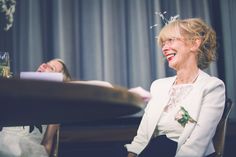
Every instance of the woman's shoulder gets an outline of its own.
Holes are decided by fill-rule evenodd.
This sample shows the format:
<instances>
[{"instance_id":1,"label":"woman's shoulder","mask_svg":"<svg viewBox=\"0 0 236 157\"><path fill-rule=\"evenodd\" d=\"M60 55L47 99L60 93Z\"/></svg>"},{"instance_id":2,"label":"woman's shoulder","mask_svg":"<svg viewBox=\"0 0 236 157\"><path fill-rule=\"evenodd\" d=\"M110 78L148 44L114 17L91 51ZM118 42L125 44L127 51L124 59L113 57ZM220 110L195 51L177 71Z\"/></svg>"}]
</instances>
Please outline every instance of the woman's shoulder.
<instances>
[{"instance_id":1,"label":"woman's shoulder","mask_svg":"<svg viewBox=\"0 0 236 157\"><path fill-rule=\"evenodd\" d=\"M223 85L224 87L224 82L222 80L215 76L210 75L207 73L203 71L200 71L200 76L199 74L200 80L199 78L200 82L203 82L207 84L208 85Z\"/></svg>"},{"instance_id":2,"label":"woman's shoulder","mask_svg":"<svg viewBox=\"0 0 236 157\"><path fill-rule=\"evenodd\" d=\"M208 74L205 72L201 71L199 75L199 77L195 83L194 84L195 87L200 90L204 92L204 93L208 93L214 91L219 91L217 90L225 92L225 85L223 81L215 76L212 76Z\"/></svg>"}]
</instances>

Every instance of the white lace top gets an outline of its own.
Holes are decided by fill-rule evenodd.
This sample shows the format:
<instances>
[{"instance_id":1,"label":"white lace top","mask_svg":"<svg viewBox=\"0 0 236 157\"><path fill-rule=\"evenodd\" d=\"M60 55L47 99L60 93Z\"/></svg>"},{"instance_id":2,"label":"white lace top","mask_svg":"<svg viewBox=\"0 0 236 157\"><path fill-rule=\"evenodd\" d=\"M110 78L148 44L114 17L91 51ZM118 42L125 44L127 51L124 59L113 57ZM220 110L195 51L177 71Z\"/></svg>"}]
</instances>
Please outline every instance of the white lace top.
<instances>
[{"instance_id":1,"label":"white lace top","mask_svg":"<svg viewBox=\"0 0 236 157\"><path fill-rule=\"evenodd\" d=\"M169 138L177 142L179 137L181 134L184 128L175 120L176 115L179 110L181 105L182 105L181 102L185 99L192 89L193 88L193 84L181 84L179 85L173 85L170 90L169 95L170 98L169 99L168 103L164 109L164 110L158 123L153 136L155 137L159 135L165 135Z\"/></svg>"}]
</instances>

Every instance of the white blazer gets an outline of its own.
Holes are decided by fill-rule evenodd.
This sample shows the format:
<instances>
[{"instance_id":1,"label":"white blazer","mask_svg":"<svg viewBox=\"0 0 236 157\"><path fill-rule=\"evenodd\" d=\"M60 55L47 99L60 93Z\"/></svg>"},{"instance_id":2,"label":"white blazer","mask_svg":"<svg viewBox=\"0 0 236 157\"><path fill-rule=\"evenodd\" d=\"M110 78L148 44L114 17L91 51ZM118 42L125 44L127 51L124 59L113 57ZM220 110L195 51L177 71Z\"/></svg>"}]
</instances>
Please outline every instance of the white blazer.
<instances>
[{"instance_id":1,"label":"white blazer","mask_svg":"<svg viewBox=\"0 0 236 157\"><path fill-rule=\"evenodd\" d=\"M176 155L176 157L203 157L208 155L214 152L214 149L212 141L212 137L214 136L217 125L219 122L223 113L225 101L225 87L223 82L219 79L215 77L212 77L200 70L200 73L197 79L193 85L193 90L189 94L187 98L180 102L183 107L187 110L189 114L198 123L187 123L178 141L178 145ZM162 112L169 99L168 93L175 80L176 76L171 77L154 81L151 86L151 95L152 97L147 106L141 122L138 129L137 134L134 138L131 144L126 144L125 146L129 152L140 154L147 145L150 140L152 136L156 126L160 118Z\"/></svg>"}]
</instances>

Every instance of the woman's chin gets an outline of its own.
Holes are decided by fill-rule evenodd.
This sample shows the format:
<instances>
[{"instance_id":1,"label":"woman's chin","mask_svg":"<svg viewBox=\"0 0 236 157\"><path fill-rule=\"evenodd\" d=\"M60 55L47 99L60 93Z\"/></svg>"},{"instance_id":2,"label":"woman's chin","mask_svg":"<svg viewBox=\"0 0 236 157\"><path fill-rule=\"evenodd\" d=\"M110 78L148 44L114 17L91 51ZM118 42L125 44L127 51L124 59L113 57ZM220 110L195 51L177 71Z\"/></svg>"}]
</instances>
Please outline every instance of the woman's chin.
<instances>
[{"instance_id":1,"label":"woman's chin","mask_svg":"<svg viewBox=\"0 0 236 157\"><path fill-rule=\"evenodd\" d=\"M176 71L177 69L176 63L175 65L174 62L169 62L169 68L170 68Z\"/></svg>"}]
</instances>

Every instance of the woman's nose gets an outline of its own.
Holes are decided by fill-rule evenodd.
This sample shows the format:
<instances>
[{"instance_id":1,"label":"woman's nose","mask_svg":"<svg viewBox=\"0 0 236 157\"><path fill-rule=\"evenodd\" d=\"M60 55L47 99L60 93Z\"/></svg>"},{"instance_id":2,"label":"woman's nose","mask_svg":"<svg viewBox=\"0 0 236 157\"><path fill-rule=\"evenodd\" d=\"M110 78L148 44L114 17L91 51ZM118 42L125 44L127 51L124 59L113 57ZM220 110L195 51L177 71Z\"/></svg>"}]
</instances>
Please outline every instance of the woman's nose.
<instances>
[{"instance_id":1,"label":"woman's nose","mask_svg":"<svg viewBox=\"0 0 236 157\"><path fill-rule=\"evenodd\" d=\"M45 70L48 66L46 65L48 64L43 63L42 66Z\"/></svg>"},{"instance_id":2,"label":"woman's nose","mask_svg":"<svg viewBox=\"0 0 236 157\"><path fill-rule=\"evenodd\" d=\"M166 57L166 55L170 49L170 47L164 45L162 48L162 52Z\"/></svg>"},{"instance_id":3,"label":"woman's nose","mask_svg":"<svg viewBox=\"0 0 236 157\"><path fill-rule=\"evenodd\" d=\"M47 67L48 66L44 63L40 65L37 70L39 72L43 72Z\"/></svg>"}]
</instances>

